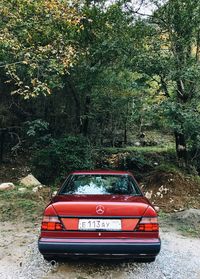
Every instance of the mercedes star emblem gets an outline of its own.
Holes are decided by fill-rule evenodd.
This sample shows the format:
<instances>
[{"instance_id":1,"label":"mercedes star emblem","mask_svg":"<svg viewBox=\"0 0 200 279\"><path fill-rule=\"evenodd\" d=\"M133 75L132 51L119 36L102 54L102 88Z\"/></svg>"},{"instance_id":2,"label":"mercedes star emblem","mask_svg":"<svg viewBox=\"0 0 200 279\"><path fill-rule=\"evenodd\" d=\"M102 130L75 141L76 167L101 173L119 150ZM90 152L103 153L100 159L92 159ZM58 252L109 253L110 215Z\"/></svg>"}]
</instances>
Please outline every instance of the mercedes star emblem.
<instances>
[{"instance_id":1,"label":"mercedes star emblem","mask_svg":"<svg viewBox=\"0 0 200 279\"><path fill-rule=\"evenodd\" d=\"M100 205L99 204L96 208L96 213L100 215L104 213L105 209L104 210L104 206Z\"/></svg>"}]
</instances>

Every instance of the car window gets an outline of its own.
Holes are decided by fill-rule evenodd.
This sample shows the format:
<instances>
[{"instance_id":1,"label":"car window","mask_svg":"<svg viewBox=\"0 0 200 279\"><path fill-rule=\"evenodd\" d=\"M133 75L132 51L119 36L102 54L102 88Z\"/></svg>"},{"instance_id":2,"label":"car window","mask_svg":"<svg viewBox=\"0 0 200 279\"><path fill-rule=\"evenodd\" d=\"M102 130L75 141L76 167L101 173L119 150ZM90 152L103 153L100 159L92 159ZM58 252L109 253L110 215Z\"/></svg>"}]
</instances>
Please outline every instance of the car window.
<instances>
[{"instance_id":1,"label":"car window","mask_svg":"<svg viewBox=\"0 0 200 279\"><path fill-rule=\"evenodd\" d=\"M71 176L65 183L62 188L60 193L58 194L75 194L82 195L80 194L89 195L104 195L108 194L125 195L141 195L141 193L135 182L130 176L126 175L71 175Z\"/></svg>"}]
</instances>

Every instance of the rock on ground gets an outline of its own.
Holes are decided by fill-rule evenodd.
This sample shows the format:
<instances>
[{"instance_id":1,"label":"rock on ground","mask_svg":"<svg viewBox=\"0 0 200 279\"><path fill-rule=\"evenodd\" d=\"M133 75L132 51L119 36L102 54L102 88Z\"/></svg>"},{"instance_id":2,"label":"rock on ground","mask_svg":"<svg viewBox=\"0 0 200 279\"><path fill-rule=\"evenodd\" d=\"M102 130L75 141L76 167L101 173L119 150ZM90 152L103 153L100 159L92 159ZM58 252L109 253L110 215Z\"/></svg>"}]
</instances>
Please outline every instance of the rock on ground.
<instances>
[{"instance_id":1,"label":"rock on ground","mask_svg":"<svg viewBox=\"0 0 200 279\"><path fill-rule=\"evenodd\" d=\"M29 175L23 178L19 181L21 185L22 184L23 186L30 187L35 187L41 185L41 183L31 174L29 174Z\"/></svg>"},{"instance_id":2,"label":"rock on ground","mask_svg":"<svg viewBox=\"0 0 200 279\"><path fill-rule=\"evenodd\" d=\"M8 190L12 190L16 187L15 186L13 183L7 182L9 183L4 183L0 184L0 189L1 191Z\"/></svg>"},{"instance_id":3,"label":"rock on ground","mask_svg":"<svg viewBox=\"0 0 200 279\"><path fill-rule=\"evenodd\" d=\"M171 216L171 219L174 221L190 226L200 226L200 209L198 209L190 208L190 209L175 213Z\"/></svg>"}]
</instances>

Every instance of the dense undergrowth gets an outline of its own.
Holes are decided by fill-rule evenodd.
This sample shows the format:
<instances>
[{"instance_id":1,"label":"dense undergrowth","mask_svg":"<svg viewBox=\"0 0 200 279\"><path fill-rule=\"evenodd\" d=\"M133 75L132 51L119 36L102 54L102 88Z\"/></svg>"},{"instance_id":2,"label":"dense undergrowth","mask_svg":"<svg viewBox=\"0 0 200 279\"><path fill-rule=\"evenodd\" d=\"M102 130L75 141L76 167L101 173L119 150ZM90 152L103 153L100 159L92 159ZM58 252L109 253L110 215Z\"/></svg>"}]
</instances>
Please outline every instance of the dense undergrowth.
<instances>
[{"instance_id":1,"label":"dense undergrowth","mask_svg":"<svg viewBox=\"0 0 200 279\"><path fill-rule=\"evenodd\" d=\"M138 147L134 146L129 146L120 148L112 147L104 147L92 146L84 137L77 137L69 136L71 137L62 138L57 140L53 140L50 144L40 149L33 152L32 160L31 161L33 174L44 184L53 184L62 182L70 171L76 170L95 169L109 169L128 170L134 172L137 179L141 180L143 176L154 170L174 171L179 171L179 166L176 159L176 153L174 147L170 142L163 146L142 146Z\"/></svg>"},{"instance_id":2,"label":"dense undergrowth","mask_svg":"<svg viewBox=\"0 0 200 279\"><path fill-rule=\"evenodd\" d=\"M198 175L190 170L179 166L176 156L175 148L172 143L168 142L164 145L152 146L129 146L120 148L112 147L92 147L88 141L82 137L73 137L69 137L51 141L49 144L40 148L33 149L29 160L20 158L12 163L5 164L1 173L0 171L1 181L5 181L4 177L9 177L9 180L15 183L16 187L13 191L0 192L0 200L1 220L15 220L19 219L30 220L37 220L41 216L44 209L50 198L51 192L59 188L69 172L78 169L104 169L127 170L132 172L142 187L144 192L152 192L152 201L157 205L161 207L163 211L170 212L187 207L198 207L200 192L200 180ZM49 185L36 193L29 188L24 192L19 191L20 186L18 183L20 177L24 176L27 171L33 173L44 185ZM166 195L161 199L156 195L162 185L169 190ZM11 172L18 171L13 178Z\"/></svg>"}]
</instances>

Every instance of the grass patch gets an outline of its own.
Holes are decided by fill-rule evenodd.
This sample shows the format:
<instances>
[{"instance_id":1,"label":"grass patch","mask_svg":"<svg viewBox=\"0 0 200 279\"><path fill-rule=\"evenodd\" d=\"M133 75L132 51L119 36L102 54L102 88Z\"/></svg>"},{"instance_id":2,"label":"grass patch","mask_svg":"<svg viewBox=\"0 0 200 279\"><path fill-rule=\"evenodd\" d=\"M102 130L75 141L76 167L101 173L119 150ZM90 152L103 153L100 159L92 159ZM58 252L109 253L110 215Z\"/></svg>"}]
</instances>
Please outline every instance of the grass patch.
<instances>
[{"instance_id":1,"label":"grass patch","mask_svg":"<svg viewBox=\"0 0 200 279\"><path fill-rule=\"evenodd\" d=\"M160 209L158 213L159 219L166 220L168 218L169 214L168 214L162 210Z\"/></svg>"},{"instance_id":2,"label":"grass patch","mask_svg":"<svg viewBox=\"0 0 200 279\"><path fill-rule=\"evenodd\" d=\"M19 186L15 186L17 187L13 190L5 191L0 191L0 209L1 213L0 217L0 221L8 221L21 219L25 221L32 221L36 220L40 218L47 203L48 198L47 195L43 195L42 193L37 193L37 194L32 192L32 189L28 189L24 192L22 192L18 191Z\"/></svg>"},{"instance_id":3,"label":"grass patch","mask_svg":"<svg viewBox=\"0 0 200 279\"><path fill-rule=\"evenodd\" d=\"M166 144L168 145L162 146L129 146L120 148L114 147L107 147L103 148L95 149L95 151L103 151L108 154L114 154L124 152L133 152L150 153L170 153L175 154L175 148L174 144L170 143Z\"/></svg>"},{"instance_id":4,"label":"grass patch","mask_svg":"<svg viewBox=\"0 0 200 279\"><path fill-rule=\"evenodd\" d=\"M195 182L199 184L200 186L200 176L199 175L195 175L193 176L192 176Z\"/></svg>"},{"instance_id":5,"label":"grass patch","mask_svg":"<svg viewBox=\"0 0 200 279\"><path fill-rule=\"evenodd\" d=\"M195 226L183 225L178 224L177 226L177 230L179 231L185 236L200 237L200 228L196 228Z\"/></svg>"},{"instance_id":6,"label":"grass patch","mask_svg":"<svg viewBox=\"0 0 200 279\"><path fill-rule=\"evenodd\" d=\"M159 172L174 173L182 173L182 169L177 165L174 163L175 164L166 162L165 163L161 163L161 164L155 167L155 170Z\"/></svg>"}]
</instances>

